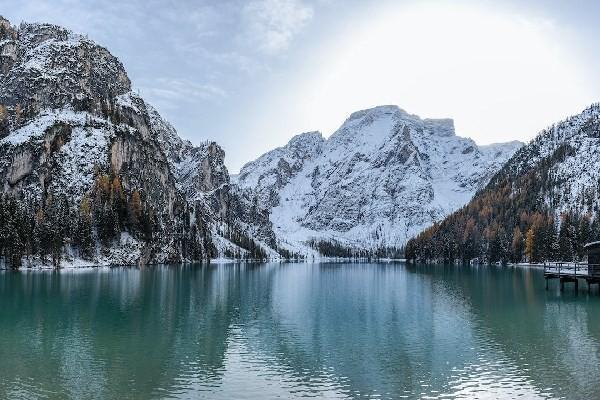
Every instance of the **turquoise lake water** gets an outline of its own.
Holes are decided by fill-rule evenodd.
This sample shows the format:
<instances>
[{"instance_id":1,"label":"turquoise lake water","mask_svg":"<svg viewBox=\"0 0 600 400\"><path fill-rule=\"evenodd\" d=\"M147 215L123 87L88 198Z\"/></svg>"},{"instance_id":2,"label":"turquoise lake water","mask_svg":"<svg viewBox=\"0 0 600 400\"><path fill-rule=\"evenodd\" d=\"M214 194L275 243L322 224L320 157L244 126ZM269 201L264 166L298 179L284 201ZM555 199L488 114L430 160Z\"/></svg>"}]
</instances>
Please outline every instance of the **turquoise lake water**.
<instances>
[{"instance_id":1,"label":"turquoise lake water","mask_svg":"<svg viewBox=\"0 0 600 400\"><path fill-rule=\"evenodd\" d=\"M568 286L562 294L554 282L546 292L542 271L532 268L413 266L401 263L204 265L46 271L0 271L0 399L38 398L109 399L193 398L220 399L331 398L335 399L460 398L597 398L600 388L600 295L596 286L590 294L583 283L578 295Z\"/></svg>"}]
</instances>

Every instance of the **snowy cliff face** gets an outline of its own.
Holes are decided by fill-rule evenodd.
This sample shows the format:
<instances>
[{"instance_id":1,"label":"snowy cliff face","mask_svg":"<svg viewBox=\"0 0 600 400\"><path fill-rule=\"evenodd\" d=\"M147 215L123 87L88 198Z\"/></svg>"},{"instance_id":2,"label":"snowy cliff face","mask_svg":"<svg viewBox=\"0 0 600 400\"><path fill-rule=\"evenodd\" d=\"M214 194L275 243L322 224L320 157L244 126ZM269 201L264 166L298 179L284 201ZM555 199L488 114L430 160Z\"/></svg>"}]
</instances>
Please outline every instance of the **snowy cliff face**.
<instances>
[{"instance_id":1,"label":"snowy cliff face","mask_svg":"<svg viewBox=\"0 0 600 400\"><path fill-rule=\"evenodd\" d=\"M407 258L423 260L442 260L446 262L520 262L524 260L531 262L541 262L549 260L581 260L585 253L583 244L600 239L600 221L597 216L600 206L600 104L595 104L576 115L545 129L532 141L518 150L491 179L489 183L465 206L438 224L408 242L406 252Z\"/></svg>"},{"instance_id":2,"label":"snowy cliff face","mask_svg":"<svg viewBox=\"0 0 600 400\"><path fill-rule=\"evenodd\" d=\"M569 211L581 214L589 213L596 214L600 208L600 104L593 104L579 114L557 123L544 130L529 143L518 151L514 156L490 182L490 187L504 180L514 182L534 172L541 187L539 193L532 193L541 207L546 207L553 211L558 222L561 213Z\"/></svg>"},{"instance_id":3,"label":"snowy cliff face","mask_svg":"<svg viewBox=\"0 0 600 400\"><path fill-rule=\"evenodd\" d=\"M290 250L301 251L309 240L328 240L355 248L372 249L402 246L408 238L467 203L472 197L522 144L518 142L481 146L469 139L456 136L452 120L421 119L394 106L383 106L353 113L327 141L318 133L306 133L295 137L285 146L269 152L243 167L235 182L242 190L253 192L260 207L268 210L279 245Z\"/></svg>"},{"instance_id":4,"label":"snowy cliff face","mask_svg":"<svg viewBox=\"0 0 600 400\"><path fill-rule=\"evenodd\" d=\"M17 30L3 20L0 24L1 49L0 102L2 106L2 120L4 129L0 143L3 149L1 177L4 191L17 195L32 194L41 201L50 193L61 191L78 201L92 183L96 168L125 174L136 185L141 185L158 197L171 213L176 194L173 189L174 182L158 143L151 134L152 128L144 101L130 92L130 83L121 63L105 49L82 37L56 26L44 24L22 24ZM157 183L168 186L166 191L151 190ZM145 167L145 175L128 173Z\"/></svg>"},{"instance_id":5,"label":"snowy cliff face","mask_svg":"<svg viewBox=\"0 0 600 400\"><path fill-rule=\"evenodd\" d=\"M83 37L57 26L46 24L22 24L18 29L13 27L4 19L0 19L0 71L2 75L0 101L3 105L11 107L18 105L32 113L44 108L58 109L67 106L90 110L99 110L102 106L102 101L127 93L130 89L130 81L121 63L104 48Z\"/></svg>"},{"instance_id":6,"label":"snowy cliff face","mask_svg":"<svg viewBox=\"0 0 600 400\"><path fill-rule=\"evenodd\" d=\"M279 193L304 166L308 162L321 154L325 141L320 132L309 132L294 136L286 146L272 150L256 160L245 165L234 181L242 188L254 192L260 205L266 208L271 208L279 204Z\"/></svg>"},{"instance_id":7,"label":"snowy cliff face","mask_svg":"<svg viewBox=\"0 0 600 400\"><path fill-rule=\"evenodd\" d=\"M141 193L142 206L149 219L146 230L152 230L151 239L126 231L120 232L106 248L97 247L97 251L90 263L145 263L189 260L215 256L215 243L219 249L236 248L236 255L244 255L245 250L219 236L216 226L225 219L230 201L228 172L224 165L224 151L215 143L205 143L197 147L179 137L173 127L161 117L157 111L131 90L131 84L122 64L107 50L88 39L57 26L46 24L25 24L15 27L0 16L0 190L25 202L35 212L43 212L54 198L63 197L68 199L72 208L77 211L84 198L96 197L102 176L119 179L128 206L134 192ZM120 223L124 227L132 224L126 215Z\"/></svg>"}]
</instances>

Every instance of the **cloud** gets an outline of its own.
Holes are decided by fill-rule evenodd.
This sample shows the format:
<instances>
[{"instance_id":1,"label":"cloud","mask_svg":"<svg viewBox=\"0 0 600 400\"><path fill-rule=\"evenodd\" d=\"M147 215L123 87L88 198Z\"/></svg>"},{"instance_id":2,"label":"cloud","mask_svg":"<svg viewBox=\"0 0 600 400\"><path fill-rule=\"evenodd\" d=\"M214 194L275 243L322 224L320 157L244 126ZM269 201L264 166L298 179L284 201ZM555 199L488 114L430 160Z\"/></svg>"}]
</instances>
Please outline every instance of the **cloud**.
<instances>
[{"instance_id":1,"label":"cloud","mask_svg":"<svg viewBox=\"0 0 600 400\"><path fill-rule=\"evenodd\" d=\"M245 26L244 34L246 40L258 46L259 50L268 54L274 54L279 52L288 48L295 35L299 33L304 26L313 18L313 8L299 0L254 0L247 4L242 11L242 19Z\"/></svg>"},{"instance_id":2,"label":"cloud","mask_svg":"<svg viewBox=\"0 0 600 400\"><path fill-rule=\"evenodd\" d=\"M217 102L228 97L228 93L220 87L209 83L200 83L186 79L170 78L160 78L139 86L143 96L147 96L152 103L156 104L161 108L173 109L178 107L184 102L190 102L194 103L198 100L204 100Z\"/></svg>"}]
</instances>

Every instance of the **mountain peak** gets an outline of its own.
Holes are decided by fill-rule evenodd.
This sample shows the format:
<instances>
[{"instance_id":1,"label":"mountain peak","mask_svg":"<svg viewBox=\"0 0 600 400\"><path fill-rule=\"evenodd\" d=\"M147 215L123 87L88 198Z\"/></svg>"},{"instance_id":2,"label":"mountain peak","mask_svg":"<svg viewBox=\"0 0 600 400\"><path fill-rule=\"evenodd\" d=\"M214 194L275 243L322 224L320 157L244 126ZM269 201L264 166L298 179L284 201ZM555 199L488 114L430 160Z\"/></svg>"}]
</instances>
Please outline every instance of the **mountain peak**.
<instances>
[{"instance_id":1,"label":"mountain peak","mask_svg":"<svg viewBox=\"0 0 600 400\"><path fill-rule=\"evenodd\" d=\"M82 36L73 34L71 30L57 25L46 23L32 23L24 22L19 25L18 31L19 30L20 41L28 42L30 46L38 45L49 40L64 41L75 38L82 39Z\"/></svg>"},{"instance_id":2,"label":"mountain peak","mask_svg":"<svg viewBox=\"0 0 600 400\"><path fill-rule=\"evenodd\" d=\"M396 105L381 105L371 108L357 111L351 114L346 120L340 129L349 128L354 126L372 123L376 120L381 119L386 117L391 118L394 122L404 121L409 125L420 125L425 132L439 136L455 136L454 119L447 118L431 119L432 118L421 119L421 117L415 114L411 114Z\"/></svg>"},{"instance_id":3,"label":"mountain peak","mask_svg":"<svg viewBox=\"0 0 600 400\"><path fill-rule=\"evenodd\" d=\"M244 166L235 184L256 199L259 208L269 213L275 235L289 251L304 252L312 241L331 240L349 246L369 249L402 246L408 238L466 203L479 188L486 184L493 173L516 151L517 145L494 146L483 154L473 140L455 136L453 119L422 119L394 105L384 105L352 113L340 128L326 140L317 132L304 133L294 137L286 146L271 151Z\"/></svg>"},{"instance_id":4,"label":"mountain peak","mask_svg":"<svg viewBox=\"0 0 600 400\"><path fill-rule=\"evenodd\" d=\"M105 48L82 36L74 34L68 29L51 24L29 23L22 23L16 32L7 22L0 21L0 37L6 38L0 42L0 71L5 77L0 83L0 103L13 107L17 105L31 113L44 108L59 109L69 105L79 108L100 110L107 99L129 92L131 88L131 83L121 62Z\"/></svg>"},{"instance_id":5,"label":"mountain peak","mask_svg":"<svg viewBox=\"0 0 600 400\"><path fill-rule=\"evenodd\" d=\"M441 119L427 119L423 120L425 128L429 131L430 134L435 134L439 136L456 136L455 130L454 123L453 119L447 118Z\"/></svg>"},{"instance_id":6,"label":"mountain peak","mask_svg":"<svg viewBox=\"0 0 600 400\"><path fill-rule=\"evenodd\" d=\"M287 148L294 149L300 146L305 147L305 146L318 145L324 142L325 140L321 132L317 131L312 131L310 132L305 132L294 136L290 140L286 146Z\"/></svg>"},{"instance_id":7,"label":"mountain peak","mask_svg":"<svg viewBox=\"0 0 600 400\"><path fill-rule=\"evenodd\" d=\"M381 105L378 106L353 112L346 120L344 124L345 125L354 121L368 117L374 117L393 114L401 114L408 115L408 113L396 105Z\"/></svg>"},{"instance_id":8,"label":"mountain peak","mask_svg":"<svg viewBox=\"0 0 600 400\"><path fill-rule=\"evenodd\" d=\"M15 30L8 19L7 19L2 16L0 16L0 40L11 39L15 39L17 35Z\"/></svg>"}]
</instances>

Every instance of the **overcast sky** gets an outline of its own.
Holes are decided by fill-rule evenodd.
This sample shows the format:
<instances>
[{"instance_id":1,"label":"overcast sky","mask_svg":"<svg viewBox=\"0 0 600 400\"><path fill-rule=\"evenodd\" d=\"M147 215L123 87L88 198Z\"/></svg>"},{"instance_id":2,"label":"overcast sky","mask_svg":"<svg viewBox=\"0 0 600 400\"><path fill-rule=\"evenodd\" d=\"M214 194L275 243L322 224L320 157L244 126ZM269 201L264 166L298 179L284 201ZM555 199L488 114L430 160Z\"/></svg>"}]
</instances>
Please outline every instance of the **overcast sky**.
<instances>
[{"instance_id":1,"label":"overcast sky","mask_svg":"<svg viewBox=\"0 0 600 400\"><path fill-rule=\"evenodd\" d=\"M518 139L527 141L545 126L585 108L590 103L600 101L600 46L599 1L469 1L237 0L206 1L126 0L115 1L73 0L27 0L19 2L0 0L0 12L15 24L23 21L56 23L85 34L108 49L123 61L135 88L177 128L181 136L197 143L207 139L215 140L226 149L226 163L235 174L244 163L277 146L284 145L294 134L317 129L328 137L351 112L382 104L395 104L422 117L453 117L458 135L471 137L481 144Z\"/></svg>"}]
</instances>

